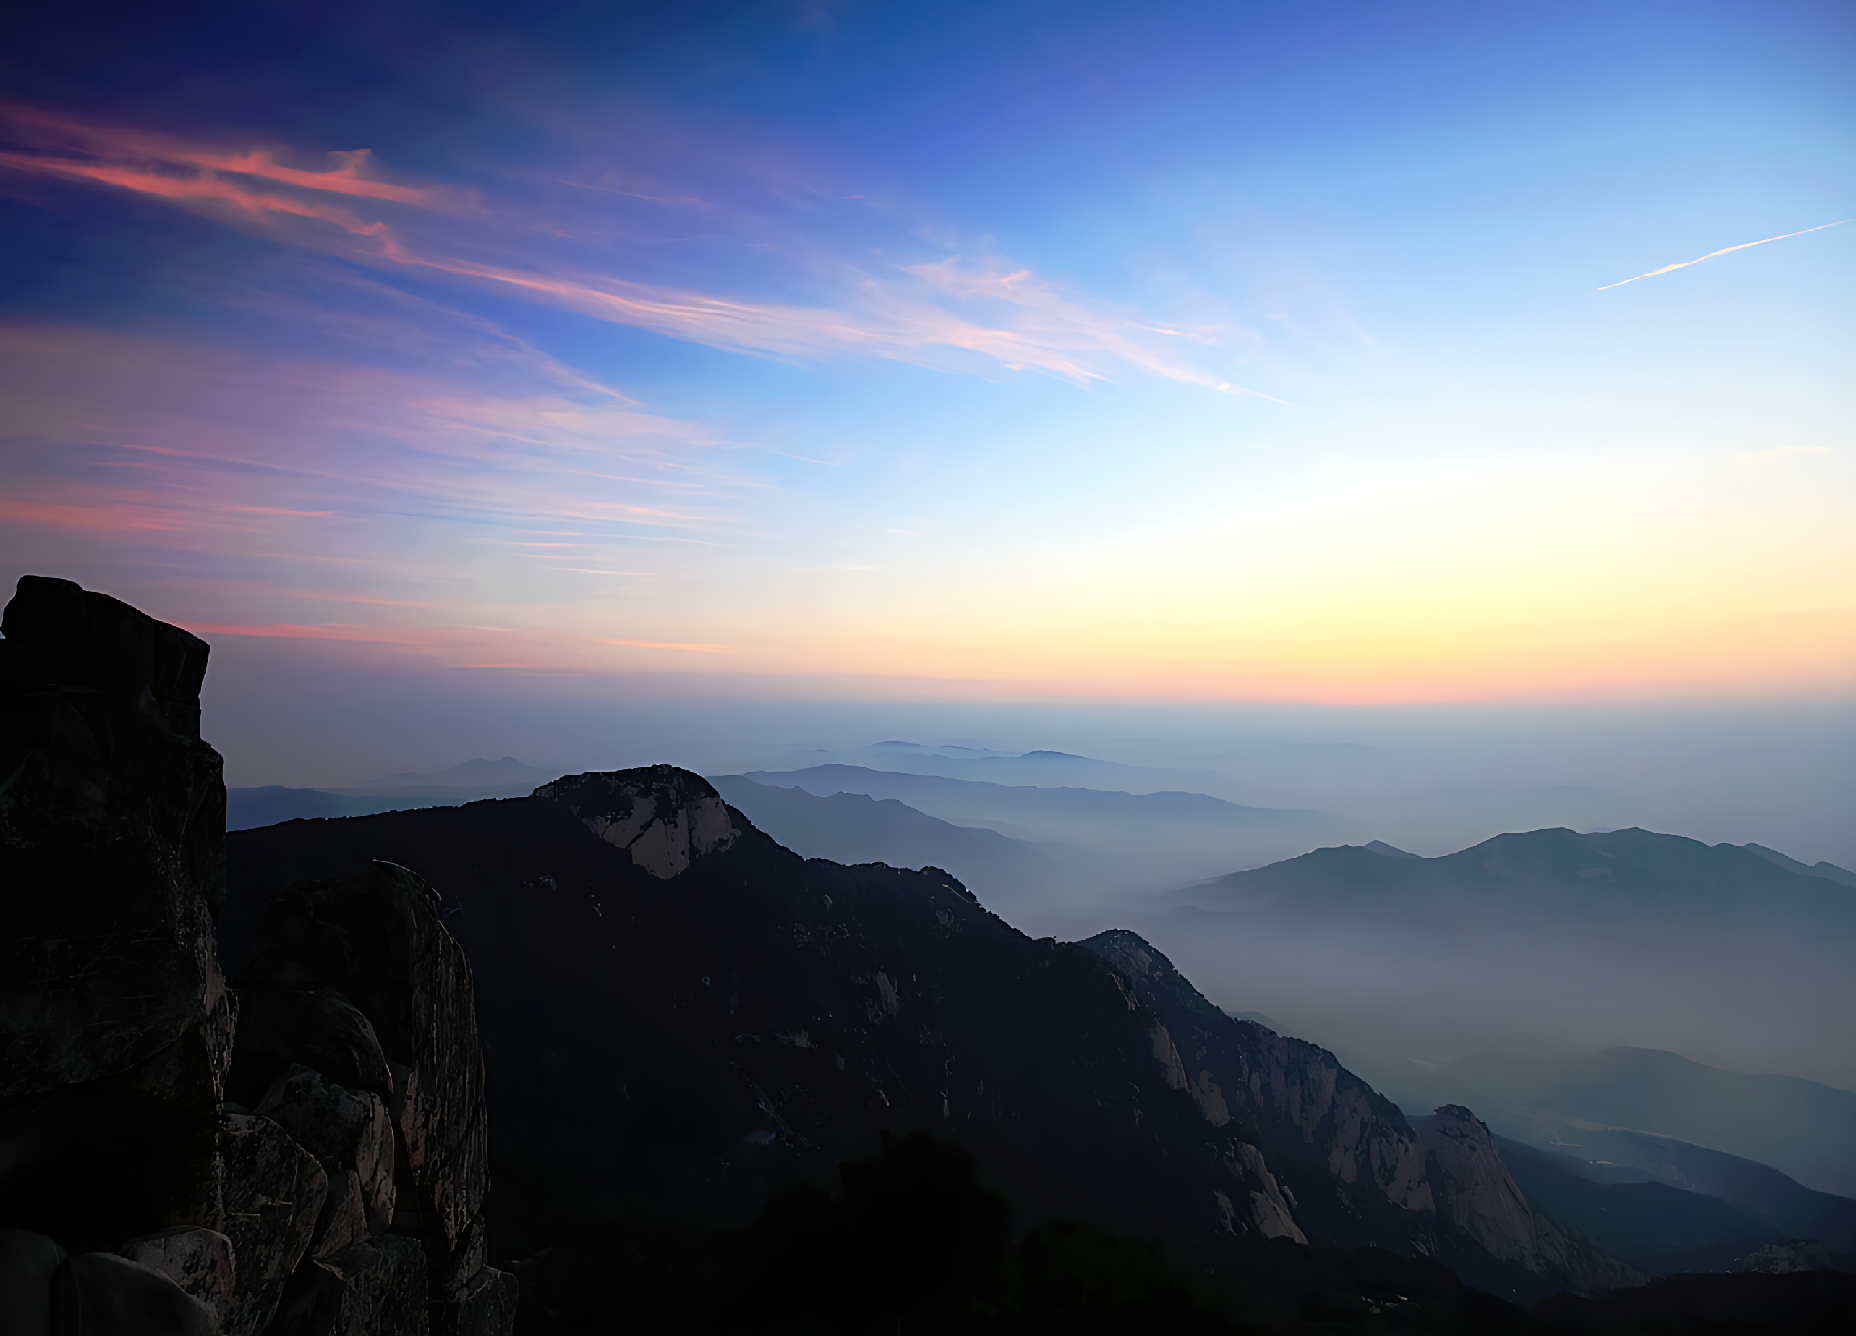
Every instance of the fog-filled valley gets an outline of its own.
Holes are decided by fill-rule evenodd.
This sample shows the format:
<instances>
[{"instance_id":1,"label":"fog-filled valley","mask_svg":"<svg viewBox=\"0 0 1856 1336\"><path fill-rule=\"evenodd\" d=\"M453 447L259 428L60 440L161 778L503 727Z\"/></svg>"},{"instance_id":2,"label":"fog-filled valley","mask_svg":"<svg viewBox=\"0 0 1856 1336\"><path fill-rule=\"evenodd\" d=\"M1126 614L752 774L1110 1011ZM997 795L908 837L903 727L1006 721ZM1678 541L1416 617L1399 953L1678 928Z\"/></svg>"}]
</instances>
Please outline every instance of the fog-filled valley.
<instances>
[{"instance_id":1,"label":"fog-filled valley","mask_svg":"<svg viewBox=\"0 0 1856 1336\"><path fill-rule=\"evenodd\" d=\"M1072 941L1109 927L1132 927L1159 946L1217 1003L1326 1046L1388 1093L1419 1108L1457 1097L1449 1072L1472 1058L1561 1061L1621 1046L1670 1051L1726 1071L1781 1074L1856 1090L1855 876L1849 809L1856 806L1856 718L1845 704L1688 704L1374 709L1170 709L687 703L645 717L617 707L555 702L528 706L535 735L521 755L449 774L412 772L326 791L335 798L273 797L247 821L364 810L525 793L551 774L669 759L702 770L754 823L805 856L947 869L1023 931ZM1464 879L1463 865L1501 852L1500 835L1558 830L1614 835L1508 843L1510 857L1547 862L1522 879ZM1384 847L1284 878L1228 876L1325 849ZM1671 837L1608 850L1632 827ZM477 730L492 745L514 745L514 727ZM234 788L233 825L242 808L268 791ZM592 719L611 740L584 741ZM573 708L573 743L560 715Z\"/></svg>"}]
</instances>

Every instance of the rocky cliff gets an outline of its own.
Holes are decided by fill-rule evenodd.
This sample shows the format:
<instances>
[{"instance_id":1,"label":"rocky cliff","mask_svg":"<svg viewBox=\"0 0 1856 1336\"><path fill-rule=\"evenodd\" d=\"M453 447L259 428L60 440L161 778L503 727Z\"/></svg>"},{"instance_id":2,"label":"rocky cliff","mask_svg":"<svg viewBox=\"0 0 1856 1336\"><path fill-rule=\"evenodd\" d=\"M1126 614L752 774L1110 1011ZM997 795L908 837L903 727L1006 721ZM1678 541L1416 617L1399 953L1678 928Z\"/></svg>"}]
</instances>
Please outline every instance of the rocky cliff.
<instances>
[{"instance_id":1,"label":"rocky cliff","mask_svg":"<svg viewBox=\"0 0 1856 1336\"><path fill-rule=\"evenodd\" d=\"M7 1333L278 1333L507 1333L514 1313L513 1279L483 1266L484 1103L468 966L441 921L434 893L410 873L372 867L333 885L297 888L265 922L259 966L241 994L226 988L214 928L225 890L225 795L219 755L199 737L200 693L209 651L197 637L67 581L25 576L0 622L0 1300Z\"/></svg>"},{"instance_id":2,"label":"rocky cliff","mask_svg":"<svg viewBox=\"0 0 1856 1336\"><path fill-rule=\"evenodd\" d=\"M1091 1220L1159 1239L1216 1270L1224 1250L1266 1240L1378 1246L1446 1261L1486 1289L1524 1299L1620 1276L1570 1246L1513 1248L1460 1190L1440 1191L1432 1148L1400 1112L1318 1048L1222 1015L1140 937L1116 932L1080 945L1029 939L990 913L947 873L802 859L772 842L692 773L656 768L563 778L525 799L271 827L231 836L232 920L287 885L374 858L413 867L446 889L453 927L475 966L497 1125L498 1250L506 1255L566 1247L621 1220L678 1226L746 1224L784 1184L828 1181L840 1161L871 1154L882 1130L928 1129L969 1146L1027 1216Z\"/></svg>"}]
</instances>

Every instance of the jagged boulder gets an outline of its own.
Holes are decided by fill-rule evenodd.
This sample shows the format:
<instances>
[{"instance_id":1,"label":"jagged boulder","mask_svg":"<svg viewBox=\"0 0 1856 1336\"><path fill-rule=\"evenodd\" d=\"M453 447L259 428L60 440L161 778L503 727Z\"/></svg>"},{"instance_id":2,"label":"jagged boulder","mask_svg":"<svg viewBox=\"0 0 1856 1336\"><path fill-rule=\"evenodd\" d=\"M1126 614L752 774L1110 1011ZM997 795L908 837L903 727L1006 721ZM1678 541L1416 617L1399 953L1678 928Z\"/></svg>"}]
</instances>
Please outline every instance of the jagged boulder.
<instances>
[{"instance_id":1,"label":"jagged boulder","mask_svg":"<svg viewBox=\"0 0 1856 1336\"><path fill-rule=\"evenodd\" d=\"M297 1064L277 1079L255 1112L276 1122L292 1139L316 1157L327 1175L341 1175L345 1189L348 1173L353 1172L364 1217L371 1233L384 1232L393 1219L395 1198L394 1170L395 1146L393 1127L384 1102L372 1092L354 1090L325 1079L319 1071Z\"/></svg>"},{"instance_id":2,"label":"jagged boulder","mask_svg":"<svg viewBox=\"0 0 1856 1336\"><path fill-rule=\"evenodd\" d=\"M250 1114L226 1115L222 1134L223 1176L223 1230L232 1242L235 1262L234 1301L220 1314L225 1330L235 1336L262 1331L274 1312L285 1287L311 1243L327 1193L327 1176L316 1159L271 1120Z\"/></svg>"}]
</instances>

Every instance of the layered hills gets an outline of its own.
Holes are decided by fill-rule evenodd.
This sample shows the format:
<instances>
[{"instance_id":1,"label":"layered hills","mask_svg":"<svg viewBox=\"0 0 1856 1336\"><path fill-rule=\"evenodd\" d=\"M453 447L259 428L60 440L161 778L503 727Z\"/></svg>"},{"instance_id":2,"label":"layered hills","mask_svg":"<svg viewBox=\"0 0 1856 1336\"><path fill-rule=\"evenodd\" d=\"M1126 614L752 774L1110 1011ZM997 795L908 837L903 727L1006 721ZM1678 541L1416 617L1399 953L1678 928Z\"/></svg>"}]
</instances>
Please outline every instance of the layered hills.
<instances>
[{"instance_id":1,"label":"layered hills","mask_svg":"<svg viewBox=\"0 0 1856 1336\"><path fill-rule=\"evenodd\" d=\"M519 1256L604 1218L747 1222L784 1184L827 1180L838 1162L872 1152L883 1129L923 1128L966 1144L1029 1216L1092 1220L1168 1242L1211 1266L1243 1239L1287 1238L1435 1256L1485 1288L1516 1298L1629 1283L1641 1277L1533 1213L1503 1168L1486 1127L1463 1109L1418 1126L1319 1048L1220 1013L1140 937L1114 932L1076 945L1028 938L989 912L950 874L803 859L773 842L697 775L664 767L563 778L522 799L274 827L230 835L227 941L236 962L255 907L286 885L376 858L415 868L445 890L451 929L471 952L497 1129L498 1249Z\"/></svg>"},{"instance_id":2,"label":"layered hills","mask_svg":"<svg viewBox=\"0 0 1856 1336\"><path fill-rule=\"evenodd\" d=\"M1416 858L1356 845L1326 848L1156 897L1139 929L1223 1001L1282 1017L1299 1032L1318 1035L1394 1098L1426 1108L1445 1098L1491 1109L1521 1097L1490 1086L1435 1080L1474 1054L1496 1053L1554 1060L1626 1045L1678 1053L1725 1072L1786 1071L1844 1092L1856 1085L1856 1050L1845 1018L1856 1013L1856 891L1814 869L1798 870L1751 849L1635 829L1590 833L1548 829L1504 834L1444 857ZM1631 1090L1559 1105L1559 1111L1591 1121L1645 1127L1764 1159L1805 1126L1768 1099L1784 1082L1754 1100L1752 1080L1718 1088L1647 1070ZM1849 1178L1819 1132L1795 1143L1786 1167L1813 1187L1848 1191ZM1756 1103L1787 1129L1772 1139L1727 1141L1702 1125L1706 1107L1731 1122ZM1542 1080L1567 1091L1592 1082L1569 1071ZM1664 1113L1637 1112L1654 1088L1667 1090Z\"/></svg>"}]
</instances>

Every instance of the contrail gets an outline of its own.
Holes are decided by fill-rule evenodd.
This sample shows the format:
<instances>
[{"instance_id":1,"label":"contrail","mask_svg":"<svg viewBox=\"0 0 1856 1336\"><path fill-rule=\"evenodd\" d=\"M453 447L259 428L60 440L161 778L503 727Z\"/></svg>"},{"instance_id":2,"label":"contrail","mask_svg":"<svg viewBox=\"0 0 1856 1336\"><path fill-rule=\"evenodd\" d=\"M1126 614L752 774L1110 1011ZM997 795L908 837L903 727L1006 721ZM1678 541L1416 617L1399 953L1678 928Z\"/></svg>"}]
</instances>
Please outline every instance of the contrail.
<instances>
[{"instance_id":1,"label":"contrail","mask_svg":"<svg viewBox=\"0 0 1856 1336\"><path fill-rule=\"evenodd\" d=\"M1615 283L1598 287L1598 292L1686 267L1735 251L1837 226L1852 220L1846 219L1828 224L1757 241L1724 248L1690 261L1674 264Z\"/></svg>"}]
</instances>

